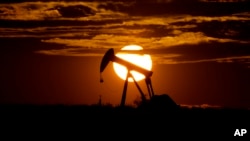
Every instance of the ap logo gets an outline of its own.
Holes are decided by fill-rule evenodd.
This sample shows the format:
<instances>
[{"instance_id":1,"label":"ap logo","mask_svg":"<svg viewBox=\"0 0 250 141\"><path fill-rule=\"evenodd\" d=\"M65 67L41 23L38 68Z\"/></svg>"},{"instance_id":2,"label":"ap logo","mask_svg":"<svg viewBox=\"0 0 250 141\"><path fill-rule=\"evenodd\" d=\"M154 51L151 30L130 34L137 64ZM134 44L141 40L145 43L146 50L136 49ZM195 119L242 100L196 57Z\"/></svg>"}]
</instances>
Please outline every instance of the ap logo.
<instances>
[{"instance_id":1,"label":"ap logo","mask_svg":"<svg viewBox=\"0 0 250 141\"><path fill-rule=\"evenodd\" d=\"M234 136L244 136L247 132L247 130L245 129L236 129L234 133Z\"/></svg>"}]
</instances>

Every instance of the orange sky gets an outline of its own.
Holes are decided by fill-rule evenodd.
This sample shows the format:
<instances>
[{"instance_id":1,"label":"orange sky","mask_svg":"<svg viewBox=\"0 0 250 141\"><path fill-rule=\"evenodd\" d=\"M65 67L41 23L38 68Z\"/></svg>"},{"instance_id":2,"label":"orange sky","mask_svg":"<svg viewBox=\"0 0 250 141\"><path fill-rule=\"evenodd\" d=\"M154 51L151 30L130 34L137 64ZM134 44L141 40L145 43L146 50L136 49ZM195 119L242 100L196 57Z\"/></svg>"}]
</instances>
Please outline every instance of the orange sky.
<instances>
[{"instance_id":1,"label":"orange sky","mask_svg":"<svg viewBox=\"0 0 250 141\"><path fill-rule=\"evenodd\" d=\"M236 107L249 107L250 95L249 83L250 79L249 70L250 54L249 45L250 37L248 29L250 18L248 5L250 1L231 3L209 3L193 0L185 1L185 5L178 0L171 1L145 2L141 1L133 2L103 2L98 1L92 2L74 2L70 1L58 2L38 2L34 1L14 3L7 3L0 2L0 28L1 32L0 39L1 46L0 50L0 103L22 103L45 104L92 104L97 103L101 94L103 103L110 103L116 105L120 103L124 81L115 74L111 63L103 73L104 83L99 83L99 69L102 56L110 47L117 51L129 44L137 44L143 47L145 52L151 55L153 62L153 69L152 84L156 94L169 94L178 104L193 105L199 105L203 104ZM127 104L133 104L134 100L138 98L139 93L134 84L130 82L128 90ZM145 84L142 80L139 84L146 93Z\"/></svg>"},{"instance_id":2,"label":"orange sky","mask_svg":"<svg viewBox=\"0 0 250 141\"><path fill-rule=\"evenodd\" d=\"M101 94L103 103L110 103L116 105L120 103L124 81L115 74L111 62L103 73L104 84L99 82L99 69L101 57L69 57L33 55L26 55L24 56L16 56L14 60L9 60L9 64L3 64L1 71L2 94L1 103L11 103L56 104L92 104L97 103ZM178 104L195 105L207 104L212 105L239 106L248 106L249 95L245 95L250 91L246 83L249 81L249 70L247 70L237 64L221 64L212 62L210 63L186 64L177 64L167 65L153 64L153 71L152 82L154 90L156 94L169 94ZM132 104L140 95L138 91L133 83L129 83L126 104ZM138 83L142 88L147 93L144 81ZM242 81L246 81L245 85Z\"/></svg>"}]
</instances>

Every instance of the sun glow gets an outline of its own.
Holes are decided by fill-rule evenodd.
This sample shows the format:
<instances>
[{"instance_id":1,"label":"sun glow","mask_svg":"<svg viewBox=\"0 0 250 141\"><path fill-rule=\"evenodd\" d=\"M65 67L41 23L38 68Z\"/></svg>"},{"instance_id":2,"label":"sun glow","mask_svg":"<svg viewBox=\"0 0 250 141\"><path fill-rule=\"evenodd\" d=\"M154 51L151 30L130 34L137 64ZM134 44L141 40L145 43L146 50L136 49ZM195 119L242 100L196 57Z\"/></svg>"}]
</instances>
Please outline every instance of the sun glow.
<instances>
[{"instance_id":1,"label":"sun glow","mask_svg":"<svg viewBox=\"0 0 250 141\"><path fill-rule=\"evenodd\" d=\"M140 46L136 45L129 45L124 47L123 47L120 52L117 53L116 56L134 64L148 70L151 70L152 68L152 62L151 58L149 54L140 54L140 51L144 49ZM125 80L128 72L127 68L122 65L119 64L114 62L113 65L115 72L121 79ZM143 80L145 77L144 75L138 72L132 70L130 71L132 75L135 79L137 81ZM133 82L133 81L132 77L129 77L128 80L129 82ZM127 53L122 52L124 51L127 51ZM132 52L133 53L128 53L128 52ZM139 51L138 52L138 53L135 52Z\"/></svg>"}]
</instances>

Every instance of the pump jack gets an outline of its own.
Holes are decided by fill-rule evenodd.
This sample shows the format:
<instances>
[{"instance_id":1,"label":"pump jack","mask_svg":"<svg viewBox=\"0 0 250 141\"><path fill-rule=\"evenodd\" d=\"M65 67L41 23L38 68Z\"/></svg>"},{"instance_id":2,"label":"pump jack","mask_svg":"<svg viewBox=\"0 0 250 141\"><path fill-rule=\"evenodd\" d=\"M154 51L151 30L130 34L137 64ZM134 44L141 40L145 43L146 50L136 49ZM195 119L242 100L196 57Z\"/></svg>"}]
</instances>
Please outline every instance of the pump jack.
<instances>
[{"instance_id":1,"label":"pump jack","mask_svg":"<svg viewBox=\"0 0 250 141\"><path fill-rule=\"evenodd\" d=\"M102 73L110 61L118 63L126 67L128 71L124 85L121 102L120 106L122 106L122 108L125 104L126 94L128 82L128 78L131 76L135 84L141 95L142 101L142 102L146 102L146 98L142 90L141 89L133 76L130 71L133 70L138 72L144 75L145 76L145 80L149 96L150 100L154 95L154 94L152 86L150 77L152 76L153 72L145 69L141 67L127 61L116 56L115 56L113 47L112 49L111 47L105 54L102 59L100 67L100 74ZM103 80L102 75L100 75L100 81L102 84Z\"/></svg>"}]
</instances>

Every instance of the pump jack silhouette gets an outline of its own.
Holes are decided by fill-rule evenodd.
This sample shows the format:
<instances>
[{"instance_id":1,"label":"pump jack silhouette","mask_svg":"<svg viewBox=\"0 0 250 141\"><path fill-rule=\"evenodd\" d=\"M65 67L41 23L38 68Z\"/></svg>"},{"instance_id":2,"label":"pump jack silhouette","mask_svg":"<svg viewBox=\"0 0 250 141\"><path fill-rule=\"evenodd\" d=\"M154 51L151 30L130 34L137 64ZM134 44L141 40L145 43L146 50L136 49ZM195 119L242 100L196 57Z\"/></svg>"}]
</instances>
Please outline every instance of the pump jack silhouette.
<instances>
[{"instance_id":1,"label":"pump jack silhouette","mask_svg":"<svg viewBox=\"0 0 250 141\"><path fill-rule=\"evenodd\" d=\"M144 75L145 76L145 80L149 96L150 100L154 95L153 89L150 77L152 76L153 72L145 69L141 67L127 61L116 56L115 56L113 47L112 49L111 47L105 54L102 59L100 67L100 83L104 82L101 73L102 75L102 73L110 61L118 63L126 67L128 71L127 74L124 85L121 102L120 105L122 107L126 106L125 105L126 94L128 82L128 78L131 76L135 84L141 95L142 101L142 102L146 102L147 100L143 92L133 76L130 71L133 70L138 72Z\"/></svg>"}]
</instances>

